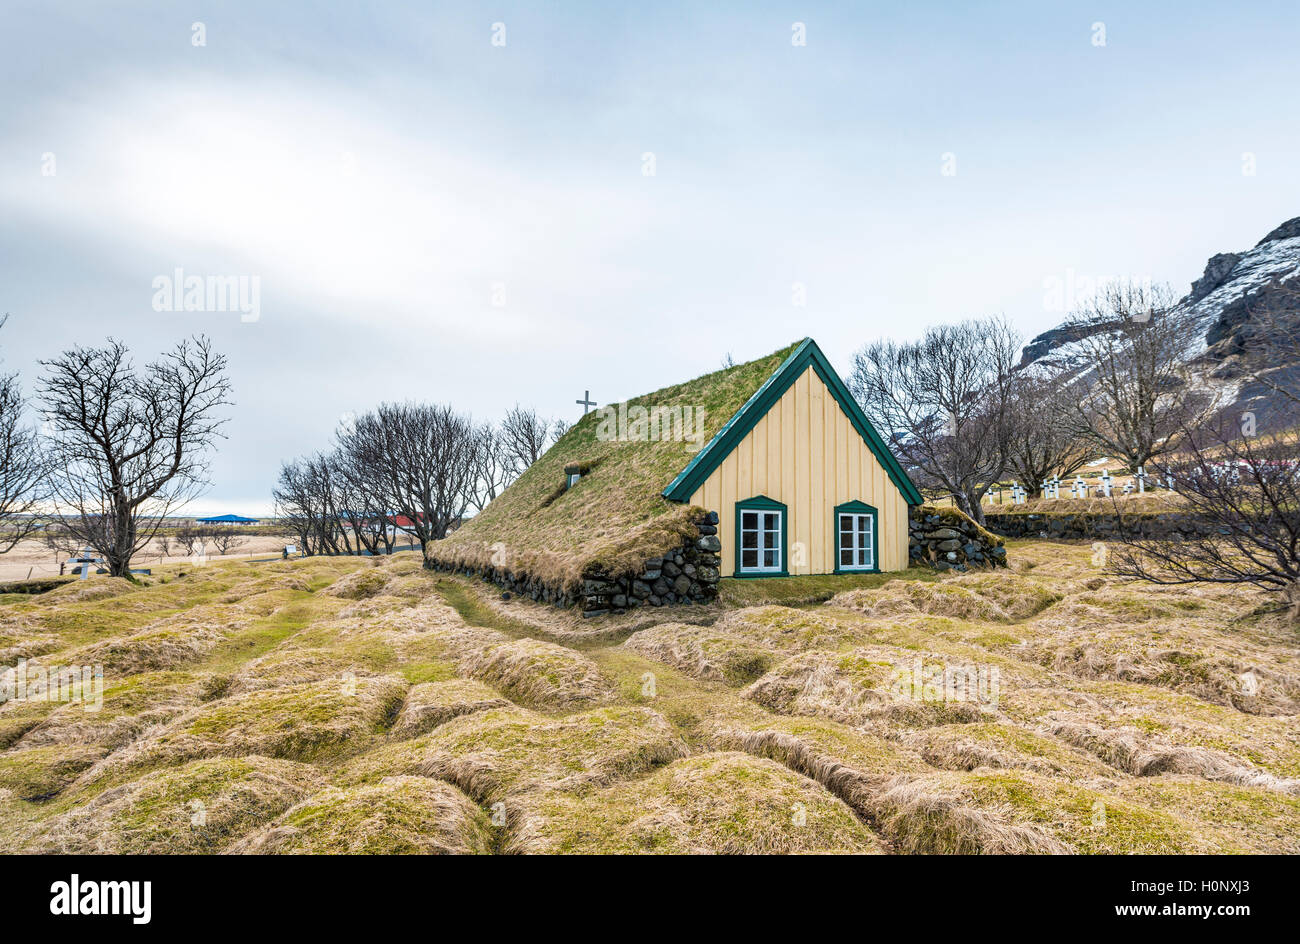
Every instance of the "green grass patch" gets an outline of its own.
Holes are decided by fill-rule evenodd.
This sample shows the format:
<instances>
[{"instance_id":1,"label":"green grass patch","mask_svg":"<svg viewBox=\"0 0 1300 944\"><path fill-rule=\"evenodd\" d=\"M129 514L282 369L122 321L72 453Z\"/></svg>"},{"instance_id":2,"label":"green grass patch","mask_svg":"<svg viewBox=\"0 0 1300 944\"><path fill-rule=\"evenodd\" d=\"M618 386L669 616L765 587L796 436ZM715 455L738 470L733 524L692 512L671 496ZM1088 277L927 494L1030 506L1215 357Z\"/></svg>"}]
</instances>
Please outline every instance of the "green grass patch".
<instances>
[{"instance_id":1,"label":"green grass patch","mask_svg":"<svg viewBox=\"0 0 1300 944\"><path fill-rule=\"evenodd\" d=\"M736 608L769 604L788 606L803 606L823 603L839 593L854 589L876 589L898 579L932 581L941 579L939 574L918 568L905 571L886 573L823 575L753 578L724 578L719 581L719 597L725 606Z\"/></svg>"},{"instance_id":2,"label":"green grass patch","mask_svg":"<svg viewBox=\"0 0 1300 944\"><path fill-rule=\"evenodd\" d=\"M442 576L434 582L434 589L460 616L468 625L493 629L514 636L527 636L536 635L536 628L528 624L505 615L485 604L468 583L461 578Z\"/></svg>"}]
</instances>

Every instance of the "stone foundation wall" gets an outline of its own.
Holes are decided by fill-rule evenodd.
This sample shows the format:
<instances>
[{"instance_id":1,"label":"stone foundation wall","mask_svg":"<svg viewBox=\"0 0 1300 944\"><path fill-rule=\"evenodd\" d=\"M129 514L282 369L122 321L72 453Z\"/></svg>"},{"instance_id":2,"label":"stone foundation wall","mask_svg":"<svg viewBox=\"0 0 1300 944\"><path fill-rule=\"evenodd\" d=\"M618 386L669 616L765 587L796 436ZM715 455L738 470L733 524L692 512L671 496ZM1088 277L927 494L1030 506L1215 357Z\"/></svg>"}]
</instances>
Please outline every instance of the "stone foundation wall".
<instances>
[{"instance_id":1,"label":"stone foundation wall","mask_svg":"<svg viewBox=\"0 0 1300 944\"><path fill-rule=\"evenodd\" d=\"M507 592L561 607L581 606L583 615L588 617L640 607L709 602L716 598L720 569L721 542L717 536L718 515L711 511L696 523L698 537L685 539L680 547L659 557L647 559L635 575L614 576L595 570L583 573L580 588L568 588L522 573L492 566L479 567L450 565L430 558L429 566L434 569L482 579L503 587Z\"/></svg>"},{"instance_id":2,"label":"stone foundation wall","mask_svg":"<svg viewBox=\"0 0 1300 944\"><path fill-rule=\"evenodd\" d=\"M1195 515L1174 513L1135 515L1095 514L1082 513L1042 514L985 514L986 527L996 534L1016 538L1083 539L1115 539L1122 533L1143 538L1166 540L1184 540L1212 535L1214 527Z\"/></svg>"},{"instance_id":3,"label":"stone foundation wall","mask_svg":"<svg viewBox=\"0 0 1300 944\"><path fill-rule=\"evenodd\" d=\"M909 518L909 557L912 565L933 567L938 570L966 571L972 568L1006 567L1006 552L999 537L984 529L963 513L954 509L941 509L924 505L911 507Z\"/></svg>"},{"instance_id":4,"label":"stone foundation wall","mask_svg":"<svg viewBox=\"0 0 1300 944\"><path fill-rule=\"evenodd\" d=\"M537 601L565 608L575 605L582 595L551 582L547 582L530 575L491 566L483 567L450 564L433 558L426 558L426 565L429 569L481 579L502 587L508 592Z\"/></svg>"},{"instance_id":5,"label":"stone foundation wall","mask_svg":"<svg viewBox=\"0 0 1300 944\"><path fill-rule=\"evenodd\" d=\"M696 523L699 534L698 538L688 539L675 551L646 561L637 575L616 578L598 573L584 574L581 598L584 616L592 616L607 612L631 609L636 607L709 602L716 598L720 569L721 542L717 535L718 514L710 512Z\"/></svg>"}]
</instances>

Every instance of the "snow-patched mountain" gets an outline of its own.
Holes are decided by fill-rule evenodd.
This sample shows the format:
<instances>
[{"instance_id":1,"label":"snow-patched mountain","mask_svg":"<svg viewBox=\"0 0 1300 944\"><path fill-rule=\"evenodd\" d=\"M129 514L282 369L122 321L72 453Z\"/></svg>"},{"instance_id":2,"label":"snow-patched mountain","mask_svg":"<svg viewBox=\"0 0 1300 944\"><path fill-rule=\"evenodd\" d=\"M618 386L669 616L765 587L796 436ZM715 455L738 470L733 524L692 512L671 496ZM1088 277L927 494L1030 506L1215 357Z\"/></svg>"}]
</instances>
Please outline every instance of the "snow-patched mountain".
<instances>
[{"instance_id":1,"label":"snow-patched mountain","mask_svg":"<svg viewBox=\"0 0 1300 944\"><path fill-rule=\"evenodd\" d=\"M1220 253L1210 258L1201 277L1192 283L1190 292L1178 301L1178 307L1193 318L1197 333L1186 355L1193 370L1193 383L1225 406L1248 401L1258 404L1268 399L1268 390L1247 383L1239 360L1245 342L1253 332L1266 329L1260 323L1259 312L1272 311L1266 330L1296 330L1300 325L1300 216L1281 224L1248 251ZM1038 372L1070 378L1085 374L1090 367L1089 359L1079 340L1078 328L1067 323L1035 337L1023 350L1021 365ZM1300 373L1300 363L1278 363L1275 370Z\"/></svg>"}]
</instances>

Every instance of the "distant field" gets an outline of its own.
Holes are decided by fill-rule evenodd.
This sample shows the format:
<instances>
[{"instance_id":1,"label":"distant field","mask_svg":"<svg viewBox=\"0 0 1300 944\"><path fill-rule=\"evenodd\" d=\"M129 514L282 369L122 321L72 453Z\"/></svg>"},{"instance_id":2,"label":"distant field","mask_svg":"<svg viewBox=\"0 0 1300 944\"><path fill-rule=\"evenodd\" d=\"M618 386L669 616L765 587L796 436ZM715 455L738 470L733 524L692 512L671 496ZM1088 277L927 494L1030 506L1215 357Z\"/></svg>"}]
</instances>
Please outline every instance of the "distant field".
<instances>
[{"instance_id":1,"label":"distant field","mask_svg":"<svg viewBox=\"0 0 1300 944\"><path fill-rule=\"evenodd\" d=\"M1261 596L1237 590L1161 590L1121 583L1094 568L1091 547L1009 541L1011 570L939 578L926 574L724 582L721 603L585 619L422 568L413 553L388 559L323 558L281 563L164 564L139 586L99 576L33 597L0 596L0 666L104 666L102 710L30 698L0 706L0 852L574 852L1140 853L1149 852L1300 852L1300 674L1297 630Z\"/></svg>"},{"instance_id":2,"label":"distant field","mask_svg":"<svg viewBox=\"0 0 1300 944\"><path fill-rule=\"evenodd\" d=\"M27 579L30 572L32 579L59 575L59 562L68 559L66 554L56 555L38 540L28 540L19 543L15 548L0 557L0 583ZM232 551L231 558L245 558L278 553L287 541L284 537L266 534L240 536L241 544ZM188 555L173 545L165 556L158 540L154 540L134 560L133 567L148 568L184 561Z\"/></svg>"}]
</instances>

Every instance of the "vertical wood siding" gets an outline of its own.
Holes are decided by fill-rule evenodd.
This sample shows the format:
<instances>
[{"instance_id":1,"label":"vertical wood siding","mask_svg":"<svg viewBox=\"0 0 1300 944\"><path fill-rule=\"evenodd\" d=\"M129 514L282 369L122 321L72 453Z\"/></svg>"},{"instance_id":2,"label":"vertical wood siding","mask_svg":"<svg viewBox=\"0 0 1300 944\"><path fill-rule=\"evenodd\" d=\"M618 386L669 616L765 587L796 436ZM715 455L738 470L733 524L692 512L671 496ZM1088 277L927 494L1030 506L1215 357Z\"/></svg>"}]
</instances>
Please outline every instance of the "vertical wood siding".
<instances>
[{"instance_id":1,"label":"vertical wood siding","mask_svg":"<svg viewBox=\"0 0 1300 944\"><path fill-rule=\"evenodd\" d=\"M735 561L735 502L762 495L789 506L787 563L790 574L823 574L835 571L833 509L856 499L878 508L880 570L902 570L908 565L908 505L821 379L810 366L691 497L691 503L719 513L723 576L733 576ZM795 543L803 543L806 561L796 562Z\"/></svg>"}]
</instances>

